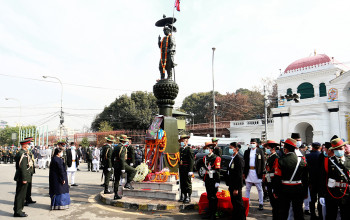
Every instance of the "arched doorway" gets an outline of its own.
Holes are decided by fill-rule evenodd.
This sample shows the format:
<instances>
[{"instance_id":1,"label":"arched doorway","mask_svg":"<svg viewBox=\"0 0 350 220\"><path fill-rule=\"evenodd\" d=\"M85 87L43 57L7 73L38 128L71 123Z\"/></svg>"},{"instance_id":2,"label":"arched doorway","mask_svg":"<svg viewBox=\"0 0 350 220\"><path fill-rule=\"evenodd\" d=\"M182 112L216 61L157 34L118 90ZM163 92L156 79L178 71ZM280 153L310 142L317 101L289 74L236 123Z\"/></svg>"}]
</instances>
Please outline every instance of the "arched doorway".
<instances>
[{"instance_id":1,"label":"arched doorway","mask_svg":"<svg viewBox=\"0 0 350 220\"><path fill-rule=\"evenodd\" d=\"M301 137L302 142L307 144L311 144L313 141L313 126L306 122L302 122L297 125L296 126L294 130L295 130L295 132L299 133Z\"/></svg>"}]
</instances>

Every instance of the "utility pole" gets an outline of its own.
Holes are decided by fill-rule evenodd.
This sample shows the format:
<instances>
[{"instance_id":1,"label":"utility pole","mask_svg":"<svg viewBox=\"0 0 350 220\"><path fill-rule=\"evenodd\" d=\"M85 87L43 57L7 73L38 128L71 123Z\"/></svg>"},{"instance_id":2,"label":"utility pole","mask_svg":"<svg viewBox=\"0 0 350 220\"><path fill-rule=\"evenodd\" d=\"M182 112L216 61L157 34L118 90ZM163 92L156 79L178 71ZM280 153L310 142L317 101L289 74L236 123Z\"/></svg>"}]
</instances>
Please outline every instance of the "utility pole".
<instances>
[{"instance_id":1,"label":"utility pole","mask_svg":"<svg viewBox=\"0 0 350 220\"><path fill-rule=\"evenodd\" d=\"M265 142L268 138L267 127L267 97L266 90L266 86L264 86L264 114L265 118L264 116L265 124Z\"/></svg>"},{"instance_id":2,"label":"utility pole","mask_svg":"<svg viewBox=\"0 0 350 220\"><path fill-rule=\"evenodd\" d=\"M214 77L214 53L216 48L214 47L211 49L213 50L212 59L212 73L213 89L213 137L216 137L216 117L215 119L216 113L216 109L215 98Z\"/></svg>"}]
</instances>

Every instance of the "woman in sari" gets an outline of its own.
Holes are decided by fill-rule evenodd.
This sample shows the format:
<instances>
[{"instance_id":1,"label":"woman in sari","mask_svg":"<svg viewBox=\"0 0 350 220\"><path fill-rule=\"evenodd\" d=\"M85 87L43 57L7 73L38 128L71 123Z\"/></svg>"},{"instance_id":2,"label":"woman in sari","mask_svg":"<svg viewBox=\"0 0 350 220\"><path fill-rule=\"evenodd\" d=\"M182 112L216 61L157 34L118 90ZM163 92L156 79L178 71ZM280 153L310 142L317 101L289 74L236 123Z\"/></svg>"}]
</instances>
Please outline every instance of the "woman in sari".
<instances>
[{"instance_id":1,"label":"woman in sari","mask_svg":"<svg viewBox=\"0 0 350 220\"><path fill-rule=\"evenodd\" d=\"M63 154L63 150L59 148L55 148L54 155L51 161L50 167L49 180L49 192L51 200L51 210L57 210L68 209L70 204L70 199L67 175L62 158L61 158Z\"/></svg>"}]
</instances>

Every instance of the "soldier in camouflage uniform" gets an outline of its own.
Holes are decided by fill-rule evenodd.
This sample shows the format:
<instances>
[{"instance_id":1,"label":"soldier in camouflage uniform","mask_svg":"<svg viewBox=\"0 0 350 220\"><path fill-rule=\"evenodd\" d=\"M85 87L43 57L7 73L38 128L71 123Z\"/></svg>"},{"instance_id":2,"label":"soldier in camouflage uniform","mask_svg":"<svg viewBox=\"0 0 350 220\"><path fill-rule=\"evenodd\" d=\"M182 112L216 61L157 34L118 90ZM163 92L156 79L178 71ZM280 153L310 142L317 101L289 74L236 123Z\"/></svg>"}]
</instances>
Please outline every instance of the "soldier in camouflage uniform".
<instances>
[{"instance_id":1,"label":"soldier in camouflage uniform","mask_svg":"<svg viewBox=\"0 0 350 220\"><path fill-rule=\"evenodd\" d=\"M188 203L191 201L192 187L192 183L191 179L193 174L194 159L194 155L193 151L188 145L188 139L191 137L187 135L181 135L179 140L177 141L180 143L180 147L179 151L180 155L179 168L180 188L181 192L179 202Z\"/></svg>"},{"instance_id":2,"label":"soldier in camouflage uniform","mask_svg":"<svg viewBox=\"0 0 350 220\"><path fill-rule=\"evenodd\" d=\"M103 147L102 150L101 158L102 157L103 172L104 178L104 185L105 189L104 190L104 194L112 194L112 193L109 189L109 182L111 177L112 171L112 154L113 150L112 145L115 141L115 140L114 136L110 135L107 137L105 137L105 138L107 142Z\"/></svg>"},{"instance_id":3,"label":"soldier in camouflage uniform","mask_svg":"<svg viewBox=\"0 0 350 220\"><path fill-rule=\"evenodd\" d=\"M22 149L17 153L15 157L16 165L16 171L14 179L16 182L16 191L14 205L14 217L27 217L28 215L23 212L24 203L26 195L28 183L32 181L32 177L34 162L30 156L28 154L28 149L30 142L30 140L24 140L20 142L22 146Z\"/></svg>"}]
</instances>

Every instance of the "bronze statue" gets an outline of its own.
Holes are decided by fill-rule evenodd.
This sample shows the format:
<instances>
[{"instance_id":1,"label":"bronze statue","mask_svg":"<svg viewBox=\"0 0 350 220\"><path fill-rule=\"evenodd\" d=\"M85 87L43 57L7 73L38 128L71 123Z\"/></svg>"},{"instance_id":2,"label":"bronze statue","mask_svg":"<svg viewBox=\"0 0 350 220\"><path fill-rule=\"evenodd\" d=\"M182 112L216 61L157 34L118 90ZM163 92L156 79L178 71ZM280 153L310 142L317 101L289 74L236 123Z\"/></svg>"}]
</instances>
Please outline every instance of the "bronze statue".
<instances>
[{"instance_id":1,"label":"bronze statue","mask_svg":"<svg viewBox=\"0 0 350 220\"><path fill-rule=\"evenodd\" d=\"M160 61L159 64L159 68L161 76L161 80L165 80L165 73L166 71L168 76L167 79L172 80L172 73L173 69L176 65L174 62L174 57L176 50L175 37L174 39L173 32L176 32L176 29L172 24L176 22L176 18L166 18L164 14L163 19L157 21L156 26L160 27L159 26L163 27L164 36L162 40L160 36L158 38L158 45L160 49L161 55Z\"/></svg>"}]
</instances>

